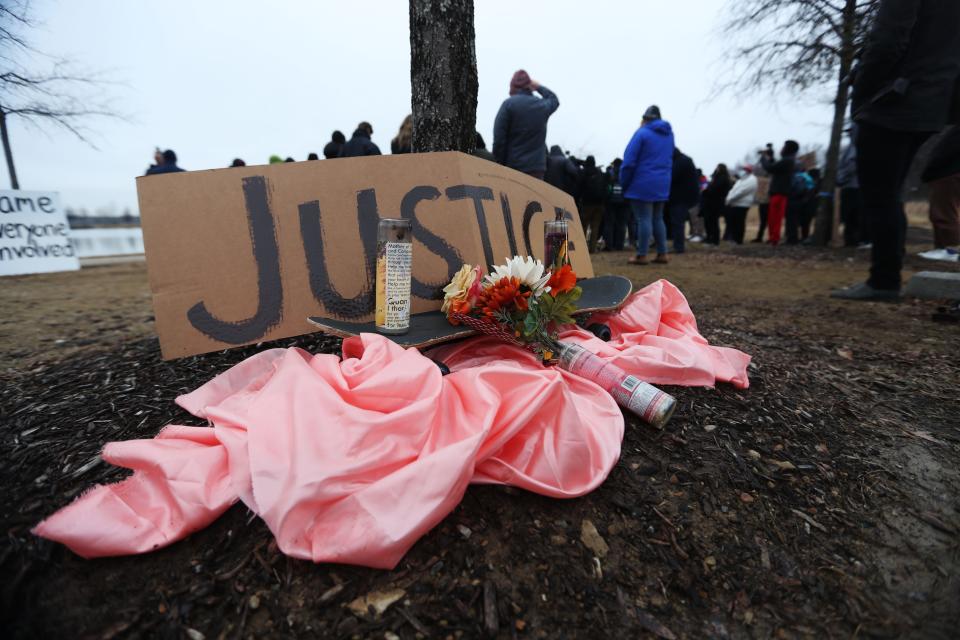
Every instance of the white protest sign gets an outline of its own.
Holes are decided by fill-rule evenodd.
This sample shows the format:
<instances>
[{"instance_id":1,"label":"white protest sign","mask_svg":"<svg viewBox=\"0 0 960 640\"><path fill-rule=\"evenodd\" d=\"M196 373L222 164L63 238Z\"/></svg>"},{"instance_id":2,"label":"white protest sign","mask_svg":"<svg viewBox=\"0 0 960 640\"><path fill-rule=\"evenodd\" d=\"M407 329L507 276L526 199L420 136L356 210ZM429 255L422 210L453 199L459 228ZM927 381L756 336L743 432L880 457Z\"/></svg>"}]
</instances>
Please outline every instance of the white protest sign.
<instances>
[{"instance_id":1,"label":"white protest sign","mask_svg":"<svg viewBox=\"0 0 960 640\"><path fill-rule=\"evenodd\" d=\"M0 276L73 270L79 269L79 262L74 248L70 242L70 230L64 213L60 207L59 193L52 192L8 190L0 190Z\"/></svg>"}]
</instances>

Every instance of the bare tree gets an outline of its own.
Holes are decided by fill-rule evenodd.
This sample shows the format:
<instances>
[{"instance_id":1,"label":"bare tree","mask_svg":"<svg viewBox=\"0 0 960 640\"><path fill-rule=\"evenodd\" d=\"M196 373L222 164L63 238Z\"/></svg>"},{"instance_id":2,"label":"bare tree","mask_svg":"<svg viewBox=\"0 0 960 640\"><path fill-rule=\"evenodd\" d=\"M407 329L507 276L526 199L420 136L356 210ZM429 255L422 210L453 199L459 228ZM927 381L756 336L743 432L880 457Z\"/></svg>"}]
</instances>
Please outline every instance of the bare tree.
<instances>
[{"instance_id":1,"label":"bare tree","mask_svg":"<svg viewBox=\"0 0 960 640\"><path fill-rule=\"evenodd\" d=\"M473 152L475 145L478 80L476 62L473 0L410 0L411 81L413 122L413 150L417 152L453 150Z\"/></svg>"},{"instance_id":2,"label":"bare tree","mask_svg":"<svg viewBox=\"0 0 960 640\"><path fill-rule=\"evenodd\" d=\"M822 184L824 192L834 193L841 141L850 94L850 74L854 61L865 41L870 22L879 0L731 0L720 33L731 42L727 60L728 69L714 91L736 90L741 93L765 93L773 99L783 90L794 96L801 94L828 95L833 106L833 116ZM819 244L827 244L832 228L833 207L827 202L820 202L813 239Z\"/></svg>"},{"instance_id":3,"label":"bare tree","mask_svg":"<svg viewBox=\"0 0 960 640\"><path fill-rule=\"evenodd\" d=\"M50 124L64 128L81 140L93 146L84 123L88 118L97 116L119 117L99 95L99 91L106 82L102 76L77 70L70 61L50 57L36 50L24 34L38 23L31 17L29 0L3 0L0 4L0 134L12 189L19 189L9 132L11 118L18 118L30 125L42 126Z\"/></svg>"}]
</instances>

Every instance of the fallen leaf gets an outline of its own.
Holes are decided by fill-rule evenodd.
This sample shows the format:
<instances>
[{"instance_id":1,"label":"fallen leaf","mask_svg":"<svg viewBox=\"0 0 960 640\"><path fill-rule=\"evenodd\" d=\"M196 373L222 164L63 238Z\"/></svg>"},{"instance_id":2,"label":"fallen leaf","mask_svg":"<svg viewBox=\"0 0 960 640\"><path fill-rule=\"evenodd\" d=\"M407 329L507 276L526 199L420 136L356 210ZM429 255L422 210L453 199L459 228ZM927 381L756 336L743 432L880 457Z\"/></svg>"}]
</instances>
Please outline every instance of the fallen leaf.
<instances>
[{"instance_id":1,"label":"fallen leaf","mask_svg":"<svg viewBox=\"0 0 960 640\"><path fill-rule=\"evenodd\" d=\"M592 551L599 558L604 558L609 551L609 547L597 530L594 524L589 520L582 520L581 533L580 538L584 545Z\"/></svg>"},{"instance_id":2,"label":"fallen leaf","mask_svg":"<svg viewBox=\"0 0 960 640\"><path fill-rule=\"evenodd\" d=\"M844 359L852 361L853 359L853 352L849 348L843 347L845 348L838 348L836 351L837 354Z\"/></svg>"},{"instance_id":3,"label":"fallen leaf","mask_svg":"<svg viewBox=\"0 0 960 640\"><path fill-rule=\"evenodd\" d=\"M405 596L405 591L402 589L392 589L385 591L375 591L351 601L348 605L351 611L358 615L369 615L369 607L373 607L376 616L381 615L393 604Z\"/></svg>"}]
</instances>

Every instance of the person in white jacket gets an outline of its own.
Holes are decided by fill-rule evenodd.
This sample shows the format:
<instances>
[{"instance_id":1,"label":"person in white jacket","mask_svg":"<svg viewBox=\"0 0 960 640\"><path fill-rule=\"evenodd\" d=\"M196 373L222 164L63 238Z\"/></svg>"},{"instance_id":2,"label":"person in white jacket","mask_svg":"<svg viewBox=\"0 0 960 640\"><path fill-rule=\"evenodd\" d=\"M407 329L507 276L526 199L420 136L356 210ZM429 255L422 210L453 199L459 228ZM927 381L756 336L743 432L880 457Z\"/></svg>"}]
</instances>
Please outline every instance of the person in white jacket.
<instances>
[{"instance_id":1,"label":"person in white jacket","mask_svg":"<svg viewBox=\"0 0 960 640\"><path fill-rule=\"evenodd\" d=\"M727 209L726 215L727 223L727 229L724 235L738 244L743 244L747 211L754 205L758 186L758 182L751 165L745 165L742 169L742 175L735 183L727 195L725 202Z\"/></svg>"}]
</instances>

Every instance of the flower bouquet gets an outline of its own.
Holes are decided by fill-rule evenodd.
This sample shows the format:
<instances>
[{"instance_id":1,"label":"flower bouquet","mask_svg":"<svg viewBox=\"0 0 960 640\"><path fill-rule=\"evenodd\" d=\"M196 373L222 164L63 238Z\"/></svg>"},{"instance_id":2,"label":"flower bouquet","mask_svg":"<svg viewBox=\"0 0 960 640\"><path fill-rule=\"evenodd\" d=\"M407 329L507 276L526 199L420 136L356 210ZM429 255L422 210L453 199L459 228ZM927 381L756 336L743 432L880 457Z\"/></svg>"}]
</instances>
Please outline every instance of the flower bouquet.
<instances>
[{"instance_id":1,"label":"flower bouquet","mask_svg":"<svg viewBox=\"0 0 960 640\"><path fill-rule=\"evenodd\" d=\"M571 265L561 258L548 271L538 259L514 256L485 276L479 266L464 265L445 288L442 310L453 325L463 325L529 350L541 357L545 365L557 364L565 370L595 382L612 394L619 404L635 413L652 425L662 427L669 419L675 406L675 398L627 373L578 345L559 341L558 334L561 327L573 324L581 291Z\"/></svg>"}]
</instances>

